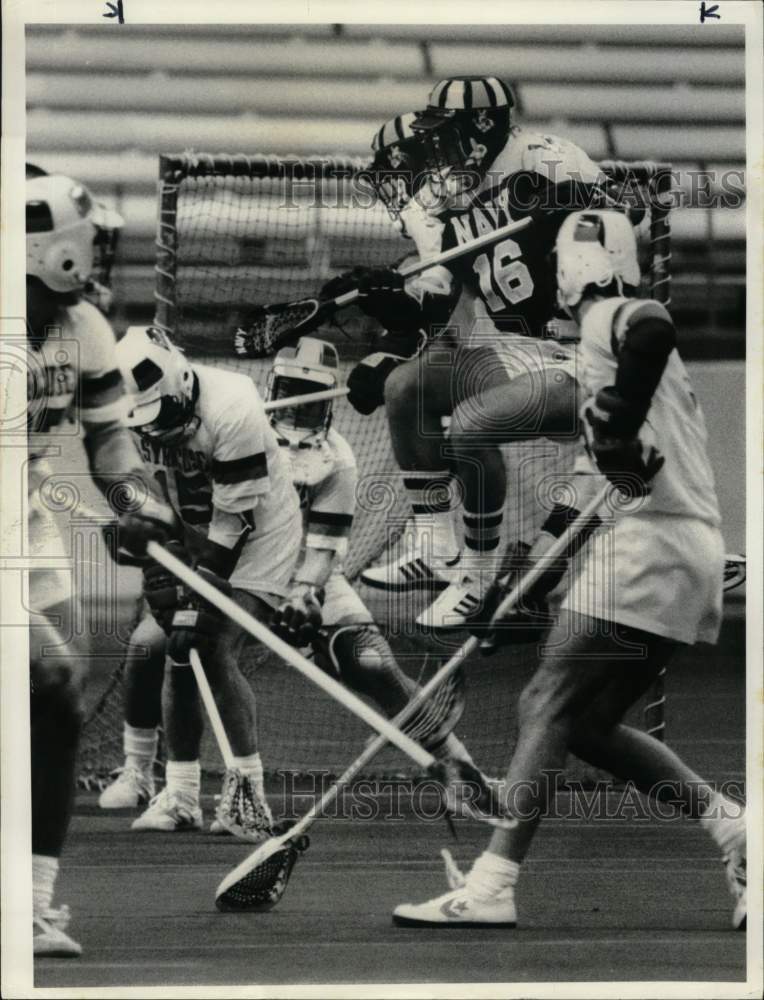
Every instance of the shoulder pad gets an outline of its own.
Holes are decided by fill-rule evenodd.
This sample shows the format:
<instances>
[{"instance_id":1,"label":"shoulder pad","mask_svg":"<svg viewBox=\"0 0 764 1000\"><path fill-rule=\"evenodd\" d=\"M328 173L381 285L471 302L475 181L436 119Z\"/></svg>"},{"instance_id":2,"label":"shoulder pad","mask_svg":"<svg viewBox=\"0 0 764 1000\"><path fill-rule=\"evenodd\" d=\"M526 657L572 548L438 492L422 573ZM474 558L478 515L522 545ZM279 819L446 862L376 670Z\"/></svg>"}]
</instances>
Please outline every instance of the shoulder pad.
<instances>
[{"instance_id":1,"label":"shoulder pad","mask_svg":"<svg viewBox=\"0 0 764 1000\"><path fill-rule=\"evenodd\" d=\"M655 300L628 299L617 309L613 317L612 334L612 345L614 353L618 354L618 347L624 343L632 331L646 321L651 321L647 327L641 327L642 330L652 329L650 340L657 336L657 340L664 344L675 338L675 327L671 315L663 304Z\"/></svg>"},{"instance_id":2,"label":"shoulder pad","mask_svg":"<svg viewBox=\"0 0 764 1000\"><path fill-rule=\"evenodd\" d=\"M556 183L572 178L578 181L593 183L604 180L604 174L585 152L573 143L554 135L525 132L523 137L522 169L538 173Z\"/></svg>"},{"instance_id":3,"label":"shoulder pad","mask_svg":"<svg viewBox=\"0 0 764 1000\"><path fill-rule=\"evenodd\" d=\"M79 346L79 367L84 374L117 368L116 345L116 336L110 323L96 307L87 301L82 301L66 309L66 321L64 325L64 336L76 340Z\"/></svg>"},{"instance_id":4,"label":"shoulder pad","mask_svg":"<svg viewBox=\"0 0 764 1000\"><path fill-rule=\"evenodd\" d=\"M653 319L662 320L674 326L672 317L664 305L656 300L628 299L617 311L614 318L614 326L616 333L621 333L645 319Z\"/></svg>"}]
</instances>

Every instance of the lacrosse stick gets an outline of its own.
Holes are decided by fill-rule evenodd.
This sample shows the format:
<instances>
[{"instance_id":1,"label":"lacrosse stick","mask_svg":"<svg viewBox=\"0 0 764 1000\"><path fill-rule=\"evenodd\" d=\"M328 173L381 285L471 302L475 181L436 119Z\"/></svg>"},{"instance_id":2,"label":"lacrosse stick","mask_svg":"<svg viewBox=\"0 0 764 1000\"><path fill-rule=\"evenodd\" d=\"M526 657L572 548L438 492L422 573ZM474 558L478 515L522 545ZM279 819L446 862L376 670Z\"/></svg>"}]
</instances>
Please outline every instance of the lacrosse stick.
<instances>
[{"instance_id":1,"label":"lacrosse stick","mask_svg":"<svg viewBox=\"0 0 764 1000\"><path fill-rule=\"evenodd\" d=\"M307 298L287 303L278 303L259 307L246 317L243 324L234 334L234 350L236 354L252 358L262 358L271 354L288 339L306 334L315 329L330 315L356 301L361 295L358 289L353 289L335 298L322 301L316 298ZM508 224L492 232L423 260L402 265L398 272L403 278L411 278L433 267L445 264L462 256L475 252L527 227L531 220L527 217Z\"/></svg>"},{"instance_id":2,"label":"lacrosse stick","mask_svg":"<svg viewBox=\"0 0 764 1000\"><path fill-rule=\"evenodd\" d=\"M196 649L191 649L189 656L189 662L195 678L199 692L215 736L226 770L230 771L234 769L234 757L230 742L224 728L220 714L198 653Z\"/></svg>"},{"instance_id":3,"label":"lacrosse stick","mask_svg":"<svg viewBox=\"0 0 764 1000\"><path fill-rule=\"evenodd\" d=\"M265 411L269 412L290 407L314 402L343 397L348 394L349 390L347 387L340 387L333 389L322 390L315 392L302 394L269 401L263 404Z\"/></svg>"},{"instance_id":4,"label":"lacrosse stick","mask_svg":"<svg viewBox=\"0 0 764 1000\"><path fill-rule=\"evenodd\" d=\"M385 737L425 770L430 770L436 762L434 757L349 690L344 687L291 646L279 638L232 600L199 576L196 572L157 543L152 541L147 544L147 554L175 575L184 583L255 638L270 649L307 678Z\"/></svg>"},{"instance_id":5,"label":"lacrosse stick","mask_svg":"<svg viewBox=\"0 0 764 1000\"><path fill-rule=\"evenodd\" d=\"M306 832L334 800L342 786L350 782L385 745L385 736L377 735L317 803L286 832L265 842L246 858L221 881L216 893L216 906L221 910L266 910L276 905L283 894ZM606 483L585 507L581 514L544 554L544 561L533 565L499 603L492 620L497 621L519 602L545 571L546 563L556 559L566 552L572 540L588 525L605 498L610 487ZM393 721L402 728L434 690L446 683L468 657L479 648L479 637L471 636L419 691ZM510 828L515 825L515 820L505 817L500 820L488 819L494 825ZM507 575L502 581L506 585L510 579ZM493 790L488 792L495 799Z\"/></svg>"},{"instance_id":6,"label":"lacrosse stick","mask_svg":"<svg viewBox=\"0 0 764 1000\"><path fill-rule=\"evenodd\" d=\"M265 911L276 905L282 896L299 853L308 847L306 832L328 809L344 786L350 783L389 742L380 734L368 740L362 752L335 781L319 800L290 828L260 845L223 879L216 890L216 907L222 911ZM463 676L457 665L447 672L442 668L421 688L393 720L393 724L419 739L436 735L444 738L452 731L462 714L465 706ZM429 709L428 698L438 689L433 698L434 707Z\"/></svg>"}]
</instances>

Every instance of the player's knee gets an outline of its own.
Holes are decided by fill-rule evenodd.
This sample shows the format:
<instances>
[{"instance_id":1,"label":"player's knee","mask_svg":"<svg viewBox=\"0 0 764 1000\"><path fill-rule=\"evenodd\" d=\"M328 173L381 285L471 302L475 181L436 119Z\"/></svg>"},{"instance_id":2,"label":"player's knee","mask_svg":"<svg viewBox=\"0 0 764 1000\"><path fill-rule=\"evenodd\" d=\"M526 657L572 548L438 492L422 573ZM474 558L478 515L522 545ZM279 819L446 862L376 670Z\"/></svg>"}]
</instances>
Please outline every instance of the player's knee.
<instances>
[{"instance_id":1,"label":"player's knee","mask_svg":"<svg viewBox=\"0 0 764 1000\"><path fill-rule=\"evenodd\" d=\"M32 688L32 695L53 699L65 704L78 705L83 701L84 685L84 670L78 660L52 656L33 661L31 666Z\"/></svg>"},{"instance_id":2,"label":"player's knee","mask_svg":"<svg viewBox=\"0 0 764 1000\"><path fill-rule=\"evenodd\" d=\"M376 625L372 623L359 623L332 628L315 646L317 661L325 669L339 677L342 683L355 690L377 698L389 683L392 671L397 669L392 651Z\"/></svg>"},{"instance_id":3,"label":"player's knee","mask_svg":"<svg viewBox=\"0 0 764 1000\"><path fill-rule=\"evenodd\" d=\"M33 726L38 722L44 719L60 733L62 737L79 732L84 720L84 672L75 661L71 663L65 659L52 659L32 665L31 713Z\"/></svg>"},{"instance_id":4,"label":"player's knee","mask_svg":"<svg viewBox=\"0 0 764 1000\"><path fill-rule=\"evenodd\" d=\"M565 714L565 704L557 688L545 674L533 678L527 683L519 698L517 708L519 724L524 726L535 725L542 725L547 726L559 721Z\"/></svg>"}]
</instances>

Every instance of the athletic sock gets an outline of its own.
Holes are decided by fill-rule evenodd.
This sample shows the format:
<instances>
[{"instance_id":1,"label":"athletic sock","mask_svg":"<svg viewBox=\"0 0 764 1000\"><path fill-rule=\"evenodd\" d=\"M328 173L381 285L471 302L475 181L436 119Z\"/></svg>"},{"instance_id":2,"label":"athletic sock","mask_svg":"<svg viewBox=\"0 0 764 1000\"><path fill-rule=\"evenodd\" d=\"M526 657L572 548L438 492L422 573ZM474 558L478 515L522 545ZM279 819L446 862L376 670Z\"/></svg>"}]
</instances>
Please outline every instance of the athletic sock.
<instances>
[{"instance_id":1,"label":"athletic sock","mask_svg":"<svg viewBox=\"0 0 764 1000\"><path fill-rule=\"evenodd\" d=\"M177 794L187 801L191 801L194 805L198 805L200 796L201 770L199 761L174 761L168 760L166 764L166 784L169 792Z\"/></svg>"},{"instance_id":2,"label":"athletic sock","mask_svg":"<svg viewBox=\"0 0 764 1000\"><path fill-rule=\"evenodd\" d=\"M51 907L59 865L58 858L33 853L32 857L33 875L33 911L35 915L44 915Z\"/></svg>"},{"instance_id":3,"label":"athletic sock","mask_svg":"<svg viewBox=\"0 0 764 1000\"><path fill-rule=\"evenodd\" d=\"M265 802L263 765L259 751L250 755L242 757L234 757L234 766L240 771L243 776L250 778L259 797Z\"/></svg>"},{"instance_id":4,"label":"athletic sock","mask_svg":"<svg viewBox=\"0 0 764 1000\"><path fill-rule=\"evenodd\" d=\"M458 490L457 485L448 469L433 471L406 471L403 482L411 504L417 536L431 536L431 554L445 560L451 560L458 554L459 548L454 529L452 511L458 504Z\"/></svg>"},{"instance_id":5,"label":"athletic sock","mask_svg":"<svg viewBox=\"0 0 764 1000\"><path fill-rule=\"evenodd\" d=\"M493 512L470 512L465 510L463 515L466 557L480 556L495 552L500 543L503 517L503 507Z\"/></svg>"},{"instance_id":6,"label":"athletic sock","mask_svg":"<svg viewBox=\"0 0 764 1000\"><path fill-rule=\"evenodd\" d=\"M746 831L745 822L745 811L742 805L729 799L716 791L705 806L699 822L724 853L745 844Z\"/></svg>"},{"instance_id":7,"label":"athletic sock","mask_svg":"<svg viewBox=\"0 0 764 1000\"><path fill-rule=\"evenodd\" d=\"M466 885L473 894L479 898L487 899L509 888L514 888L518 880L520 869L520 864L488 851L484 851L476 860L467 876Z\"/></svg>"},{"instance_id":8,"label":"athletic sock","mask_svg":"<svg viewBox=\"0 0 764 1000\"><path fill-rule=\"evenodd\" d=\"M155 728L144 728L134 727L125 722L123 728L123 745L126 767L133 767L145 773L150 772L156 756L158 741L158 735Z\"/></svg>"}]
</instances>

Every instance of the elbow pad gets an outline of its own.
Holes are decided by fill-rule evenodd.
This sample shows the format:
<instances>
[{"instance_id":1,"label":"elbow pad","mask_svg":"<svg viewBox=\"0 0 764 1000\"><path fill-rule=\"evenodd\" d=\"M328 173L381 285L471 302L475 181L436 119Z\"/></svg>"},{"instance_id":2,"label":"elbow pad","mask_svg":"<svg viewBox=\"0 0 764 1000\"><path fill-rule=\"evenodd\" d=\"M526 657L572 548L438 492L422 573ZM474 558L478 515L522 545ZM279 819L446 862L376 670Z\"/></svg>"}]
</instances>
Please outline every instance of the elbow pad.
<instances>
[{"instance_id":1,"label":"elbow pad","mask_svg":"<svg viewBox=\"0 0 764 1000\"><path fill-rule=\"evenodd\" d=\"M625 315L616 315L613 333L613 351L617 359L615 388L619 396L638 405L646 411L661 379L670 355L676 346L676 332L670 316L664 306L654 301L629 303Z\"/></svg>"}]
</instances>

